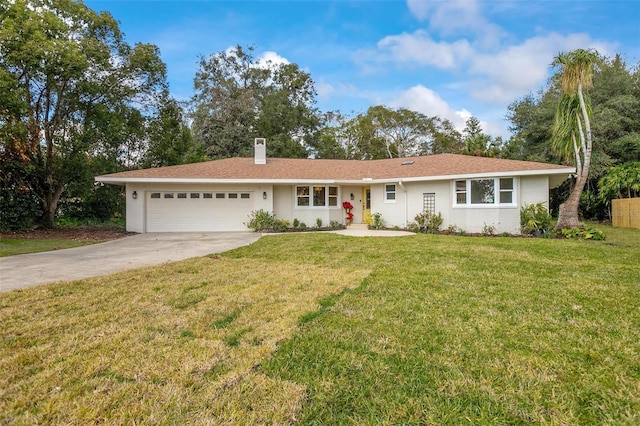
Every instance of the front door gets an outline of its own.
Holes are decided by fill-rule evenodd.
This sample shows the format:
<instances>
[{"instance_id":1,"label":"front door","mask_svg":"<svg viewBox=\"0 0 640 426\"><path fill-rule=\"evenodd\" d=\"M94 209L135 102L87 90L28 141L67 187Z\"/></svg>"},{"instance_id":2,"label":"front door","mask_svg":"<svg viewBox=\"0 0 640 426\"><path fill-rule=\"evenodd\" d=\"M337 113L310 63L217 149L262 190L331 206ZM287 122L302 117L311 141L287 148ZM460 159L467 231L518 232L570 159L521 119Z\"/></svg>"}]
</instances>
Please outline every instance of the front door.
<instances>
[{"instance_id":1,"label":"front door","mask_svg":"<svg viewBox=\"0 0 640 426\"><path fill-rule=\"evenodd\" d=\"M363 223L371 223L371 192L370 187L363 187L362 199Z\"/></svg>"}]
</instances>

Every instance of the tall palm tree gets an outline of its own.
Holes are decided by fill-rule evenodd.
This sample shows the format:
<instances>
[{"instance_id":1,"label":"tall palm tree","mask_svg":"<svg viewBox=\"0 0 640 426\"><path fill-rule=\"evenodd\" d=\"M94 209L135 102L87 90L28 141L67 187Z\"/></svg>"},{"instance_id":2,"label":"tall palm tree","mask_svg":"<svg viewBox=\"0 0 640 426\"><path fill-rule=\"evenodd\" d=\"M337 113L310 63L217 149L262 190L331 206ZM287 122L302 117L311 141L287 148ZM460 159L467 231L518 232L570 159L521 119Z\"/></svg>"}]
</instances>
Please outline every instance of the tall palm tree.
<instances>
[{"instance_id":1,"label":"tall palm tree","mask_svg":"<svg viewBox=\"0 0 640 426\"><path fill-rule=\"evenodd\" d=\"M579 226L578 210L580 198L587 180L591 161L592 143L592 136L590 120L591 112L590 103L584 92L592 86L593 66L599 59L598 53L594 50L579 49L566 53L562 53L555 57L552 66L561 66L561 89L562 95L556 113L552 139L552 145L559 153L567 157L574 157L576 168L576 179L568 199L560 205L559 216L556 229L569 228L574 228Z\"/></svg>"}]
</instances>

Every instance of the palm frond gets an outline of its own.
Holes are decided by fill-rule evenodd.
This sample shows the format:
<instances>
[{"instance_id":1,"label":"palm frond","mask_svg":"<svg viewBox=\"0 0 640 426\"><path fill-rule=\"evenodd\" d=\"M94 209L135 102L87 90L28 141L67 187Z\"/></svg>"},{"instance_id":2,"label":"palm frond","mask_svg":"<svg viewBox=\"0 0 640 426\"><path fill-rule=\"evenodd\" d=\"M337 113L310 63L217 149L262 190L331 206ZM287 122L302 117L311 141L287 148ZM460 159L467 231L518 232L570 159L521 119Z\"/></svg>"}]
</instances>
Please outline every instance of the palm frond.
<instances>
[{"instance_id":1,"label":"palm frond","mask_svg":"<svg viewBox=\"0 0 640 426\"><path fill-rule=\"evenodd\" d=\"M593 67L600 59L599 53L592 49L579 49L566 53L559 53L552 62L552 66L559 66L562 68L561 73L561 88L564 93L571 93L576 91L580 84L585 91L592 87Z\"/></svg>"},{"instance_id":2,"label":"palm frond","mask_svg":"<svg viewBox=\"0 0 640 426\"><path fill-rule=\"evenodd\" d=\"M561 97L556 111L552 136L552 146L555 151L566 159L573 157L575 153L574 141L578 136L578 130L579 122L576 115L580 110L580 104L577 96L575 94L571 95L564 95Z\"/></svg>"}]
</instances>

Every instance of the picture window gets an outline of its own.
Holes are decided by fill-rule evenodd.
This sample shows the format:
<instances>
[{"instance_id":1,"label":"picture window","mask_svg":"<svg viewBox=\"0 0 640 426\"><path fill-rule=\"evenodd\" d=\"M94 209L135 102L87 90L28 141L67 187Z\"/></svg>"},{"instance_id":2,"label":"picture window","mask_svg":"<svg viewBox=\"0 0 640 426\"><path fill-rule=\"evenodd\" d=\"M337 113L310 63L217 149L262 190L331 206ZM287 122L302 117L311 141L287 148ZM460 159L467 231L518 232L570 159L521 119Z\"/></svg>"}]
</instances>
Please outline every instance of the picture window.
<instances>
[{"instance_id":1,"label":"picture window","mask_svg":"<svg viewBox=\"0 0 640 426\"><path fill-rule=\"evenodd\" d=\"M477 179L459 180L455 182L455 205L479 206L483 205L490 206L513 206L515 202L515 178L489 178Z\"/></svg>"},{"instance_id":2,"label":"picture window","mask_svg":"<svg viewBox=\"0 0 640 426\"><path fill-rule=\"evenodd\" d=\"M471 204L495 204L495 183L493 179L481 179L479 180L471 180Z\"/></svg>"},{"instance_id":3,"label":"picture window","mask_svg":"<svg viewBox=\"0 0 640 426\"><path fill-rule=\"evenodd\" d=\"M326 204L326 187L322 186L314 186L313 189L313 205L316 206L324 207Z\"/></svg>"},{"instance_id":4,"label":"picture window","mask_svg":"<svg viewBox=\"0 0 640 426\"><path fill-rule=\"evenodd\" d=\"M339 198L339 191L337 186L329 186L317 185L315 186L297 186L295 191L296 203L296 207L303 207L338 208Z\"/></svg>"}]
</instances>

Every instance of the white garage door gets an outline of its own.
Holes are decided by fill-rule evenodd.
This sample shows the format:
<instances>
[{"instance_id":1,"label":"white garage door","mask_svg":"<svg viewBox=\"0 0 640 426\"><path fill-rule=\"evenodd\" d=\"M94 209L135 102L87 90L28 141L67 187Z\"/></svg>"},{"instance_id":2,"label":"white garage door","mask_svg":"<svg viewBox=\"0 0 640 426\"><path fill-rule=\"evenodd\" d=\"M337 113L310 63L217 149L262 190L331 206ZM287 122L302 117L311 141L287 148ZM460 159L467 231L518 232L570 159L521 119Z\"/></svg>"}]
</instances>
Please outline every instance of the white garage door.
<instances>
[{"instance_id":1,"label":"white garage door","mask_svg":"<svg viewBox=\"0 0 640 426\"><path fill-rule=\"evenodd\" d=\"M162 191L162 192L146 192L146 232L187 232L210 231L229 231L248 230L244 224L248 220L248 216L253 209L253 192L194 192Z\"/></svg>"}]
</instances>

